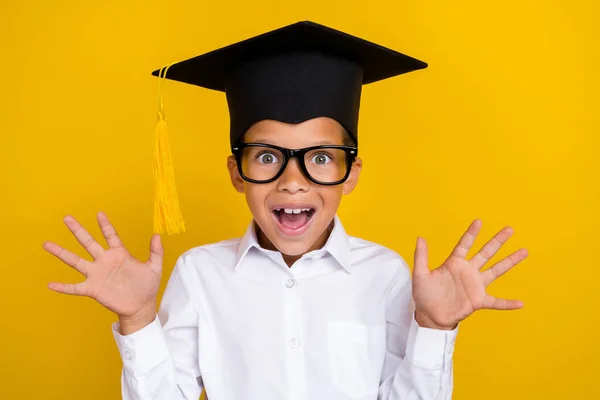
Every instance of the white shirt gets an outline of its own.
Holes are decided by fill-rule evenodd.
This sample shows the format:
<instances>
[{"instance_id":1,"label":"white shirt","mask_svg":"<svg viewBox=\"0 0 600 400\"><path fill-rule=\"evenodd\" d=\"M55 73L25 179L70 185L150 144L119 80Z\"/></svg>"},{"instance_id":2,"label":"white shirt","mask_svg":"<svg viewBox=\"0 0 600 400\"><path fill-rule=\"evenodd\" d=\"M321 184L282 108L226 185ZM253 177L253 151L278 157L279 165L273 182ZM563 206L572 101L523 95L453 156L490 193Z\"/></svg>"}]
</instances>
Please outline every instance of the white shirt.
<instances>
[{"instance_id":1,"label":"white shirt","mask_svg":"<svg viewBox=\"0 0 600 400\"><path fill-rule=\"evenodd\" d=\"M414 318L409 267L397 253L382 246L347 235L336 215L333 229L324 248L303 255L291 268L286 265L280 252L260 248L252 222L243 238L192 248L180 256L169 279L157 316L153 323L134 333L123 336L118 333L118 322L113 324L112 330L124 364L122 374L122 395L125 400L184 400L198 399L205 388L208 400L300 400L451 399L453 384L452 357L457 330L445 331L419 327Z\"/></svg>"}]
</instances>

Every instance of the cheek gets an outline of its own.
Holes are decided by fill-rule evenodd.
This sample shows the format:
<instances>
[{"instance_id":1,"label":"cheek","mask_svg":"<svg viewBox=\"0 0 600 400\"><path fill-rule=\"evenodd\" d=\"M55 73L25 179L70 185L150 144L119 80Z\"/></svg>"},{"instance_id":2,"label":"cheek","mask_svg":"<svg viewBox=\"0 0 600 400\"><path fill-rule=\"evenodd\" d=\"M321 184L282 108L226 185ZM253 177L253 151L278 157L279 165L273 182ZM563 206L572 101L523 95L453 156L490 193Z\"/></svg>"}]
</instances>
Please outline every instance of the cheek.
<instances>
[{"instance_id":1,"label":"cheek","mask_svg":"<svg viewBox=\"0 0 600 400\"><path fill-rule=\"evenodd\" d=\"M322 200L323 204L325 210L335 213L341 201L343 193L343 185L339 185L332 187L325 187L320 190L319 194Z\"/></svg>"},{"instance_id":2,"label":"cheek","mask_svg":"<svg viewBox=\"0 0 600 400\"><path fill-rule=\"evenodd\" d=\"M244 189L246 200L251 212L255 215L265 213L265 202L270 192L269 184L254 184L245 182L245 189Z\"/></svg>"}]
</instances>

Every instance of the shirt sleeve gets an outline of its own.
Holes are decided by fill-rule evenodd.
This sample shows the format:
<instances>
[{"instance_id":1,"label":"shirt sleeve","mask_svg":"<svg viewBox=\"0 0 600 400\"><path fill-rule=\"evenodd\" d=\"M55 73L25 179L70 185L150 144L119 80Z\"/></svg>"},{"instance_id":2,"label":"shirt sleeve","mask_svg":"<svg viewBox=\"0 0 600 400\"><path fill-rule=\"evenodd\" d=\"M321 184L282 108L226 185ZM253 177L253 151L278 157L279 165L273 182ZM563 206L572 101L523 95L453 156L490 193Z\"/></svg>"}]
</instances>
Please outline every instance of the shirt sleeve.
<instances>
[{"instance_id":1,"label":"shirt sleeve","mask_svg":"<svg viewBox=\"0 0 600 400\"><path fill-rule=\"evenodd\" d=\"M112 330L123 364L121 378L122 396L123 400L198 400L203 388L198 359L198 318L185 277L185 256L181 256L178 260L167 284L157 316L152 323L140 330L128 335L120 335L118 322L113 323Z\"/></svg>"},{"instance_id":2,"label":"shirt sleeve","mask_svg":"<svg viewBox=\"0 0 600 400\"><path fill-rule=\"evenodd\" d=\"M452 358L458 327L452 330L437 330L419 326L414 317L414 304L412 300L412 285L408 267L403 260L403 265L390 289L386 311L386 332L387 350L380 384L378 400L451 400L453 385L453 373Z\"/></svg>"}]
</instances>

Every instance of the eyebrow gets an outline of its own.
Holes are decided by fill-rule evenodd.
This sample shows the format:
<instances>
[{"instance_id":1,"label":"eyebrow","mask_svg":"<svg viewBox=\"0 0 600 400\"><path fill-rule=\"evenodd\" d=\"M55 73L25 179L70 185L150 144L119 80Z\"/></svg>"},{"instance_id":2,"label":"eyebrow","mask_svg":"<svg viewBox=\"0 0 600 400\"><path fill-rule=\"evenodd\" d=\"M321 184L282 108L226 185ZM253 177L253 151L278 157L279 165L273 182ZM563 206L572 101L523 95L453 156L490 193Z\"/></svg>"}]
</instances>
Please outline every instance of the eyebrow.
<instances>
[{"instance_id":1,"label":"eyebrow","mask_svg":"<svg viewBox=\"0 0 600 400\"><path fill-rule=\"evenodd\" d=\"M337 145L337 144L331 141L325 140L324 141L320 141L312 144L310 146L306 146L306 147L324 145ZM277 145L274 143L270 140L264 139L259 139L261 138L251 141L254 143L268 144L273 145Z\"/></svg>"}]
</instances>

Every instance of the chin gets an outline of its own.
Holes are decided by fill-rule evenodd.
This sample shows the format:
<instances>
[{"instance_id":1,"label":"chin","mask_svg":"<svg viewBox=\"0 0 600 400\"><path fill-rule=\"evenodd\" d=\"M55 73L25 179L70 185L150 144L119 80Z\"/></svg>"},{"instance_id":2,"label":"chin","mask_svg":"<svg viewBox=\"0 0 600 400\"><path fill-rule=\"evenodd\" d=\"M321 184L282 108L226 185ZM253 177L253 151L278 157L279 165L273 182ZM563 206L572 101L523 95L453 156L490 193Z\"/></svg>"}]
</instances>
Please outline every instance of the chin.
<instances>
[{"instance_id":1,"label":"chin","mask_svg":"<svg viewBox=\"0 0 600 400\"><path fill-rule=\"evenodd\" d=\"M258 224L266 239L281 253L288 256L300 256L312 250L316 243L320 241L324 233L333 219L332 215L328 222L322 220L323 215L318 212L309 213L306 226L302 226L299 230L303 230L301 233L287 228L281 224L280 219L277 212L273 212L270 218L265 218L262 222Z\"/></svg>"},{"instance_id":2,"label":"chin","mask_svg":"<svg viewBox=\"0 0 600 400\"><path fill-rule=\"evenodd\" d=\"M309 251L314 243L314 241L308 241L296 242L285 240L278 239L280 240L271 241L276 249L283 254L289 256L301 256Z\"/></svg>"}]
</instances>

